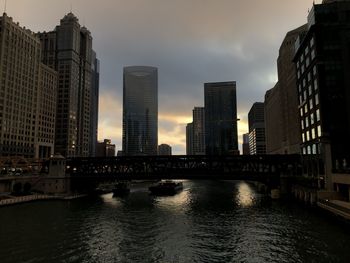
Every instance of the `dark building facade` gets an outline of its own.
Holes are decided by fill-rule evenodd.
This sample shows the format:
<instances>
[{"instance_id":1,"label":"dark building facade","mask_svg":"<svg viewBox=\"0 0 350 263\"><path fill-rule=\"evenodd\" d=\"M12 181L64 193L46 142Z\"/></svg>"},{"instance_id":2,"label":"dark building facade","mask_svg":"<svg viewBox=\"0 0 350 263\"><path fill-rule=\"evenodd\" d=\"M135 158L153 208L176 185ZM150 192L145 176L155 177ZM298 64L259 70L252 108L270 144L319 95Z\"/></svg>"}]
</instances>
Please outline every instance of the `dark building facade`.
<instances>
[{"instance_id":1,"label":"dark building facade","mask_svg":"<svg viewBox=\"0 0 350 263\"><path fill-rule=\"evenodd\" d=\"M157 155L158 137L158 71L156 67L142 66L124 67L123 80L123 153L125 156L146 155Z\"/></svg>"},{"instance_id":2,"label":"dark building facade","mask_svg":"<svg viewBox=\"0 0 350 263\"><path fill-rule=\"evenodd\" d=\"M186 126L186 155L193 155L193 123L188 123Z\"/></svg>"},{"instance_id":3,"label":"dark building facade","mask_svg":"<svg viewBox=\"0 0 350 263\"><path fill-rule=\"evenodd\" d=\"M96 147L96 151L95 156L98 157L111 157L115 156L116 152L116 148L115 144L112 144L110 139L104 139L104 141L102 142L97 142Z\"/></svg>"},{"instance_id":4,"label":"dark building facade","mask_svg":"<svg viewBox=\"0 0 350 263\"><path fill-rule=\"evenodd\" d=\"M90 121L90 140L91 138L90 148L89 152L91 157L94 157L96 154L96 146L98 134L98 119L99 97L99 89L100 67L100 62L96 57L96 53L94 50L92 53L92 71L91 78L92 76L91 84L91 88Z\"/></svg>"},{"instance_id":5,"label":"dark building facade","mask_svg":"<svg viewBox=\"0 0 350 263\"><path fill-rule=\"evenodd\" d=\"M249 132L249 149L250 155L265 154L266 154L266 150L265 129L264 106L264 103L260 102L255 102L249 112L248 116Z\"/></svg>"},{"instance_id":6,"label":"dark building facade","mask_svg":"<svg viewBox=\"0 0 350 263\"><path fill-rule=\"evenodd\" d=\"M42 62L58 72L58 90L56 123L55 142L55 151L67 157L82 156L91 156L90 152L93 147L94 139L91 138L91 127L92 116L96 116L92 111L92 105L91 97L93 93L92 88L92 64L96 62L93 61L92 40L91 34L85 27L81 27L77 18L73 13L68 13L61 21L54 31L48 32L38 33L41 43L43 57Z\"/></svg>"},{"instance_id":7,"label":"dark building facade","mask_svg":"<svg viewBox=\"0 0 350 263\"><path fill-rule=\"evenodd\" d=\"M170 145L166 144L162 144L158 146L158 155L163 156L168 156L172 155L172 149Z\"/></svg>"},{"instance_id":8,"label":"dark building facade","mask_svg":"<svg viewBox=\"0 0 350 263\"><path fill-rule=\"evenodd\" d=\"M34 33L16 23L5 12L0 19L0 132L0 156L22 156L26 158L47 158L54 153L54 144L56 105L57 77L57 73L41 63L41 50L40 41Z\"/></svg>"},{"instance_id":9,"label":"dark building facade","mask_svg":"<svg viewBox=\"0 0 350 263\"><path fill-rule=\"evenodd\" d=\"M330 145L333 169L342 166L347 166L350 160L350 80L350 1L323 1L323 3L314 5L308 16L308 30L306 34L301 34L296 43L296 53L294 59L296 65L297 75L297 87L299 102L299 113L301 121L301 127L302 141L301 145L303 154L323 154L326 145Z\"/></svg>"},{"instance_id":10,"label":"dark building facade","mask_svg":"<svg viewBox=\"0 0 350 263\"><path fill-rule=\"evenodd\" d=\"M204 86L205 108L205 131L206 155L221 155L238 154L237 120L237 111L236 88L236 81L231 81L229 82L205 83Z\"/></svg>"},{"instance_id":11,"label":"dark building facade","mask_svg":"<svg viewBox=\"0 0 350 263\"><path fill-rule=\"evenodd\" d=\"M243 155L250 155L249 146L249 133L245 133L247 134L243 134L243 140L242 149Z\"/></svg>"},{"instance_id":12,"label":"dark building facade","mask_svg":"<svg viewBox=\"0 0 350 263\"><path fill-rule=\"evenodd\" d=\"M205 111L204 107L195 107L193 110L193 154L196 155L204 155L205 153Z\"/></svg>"},{"instance_id":13,"label":"dark building facade","mask_svg":"<svg viewBox=\"0 0 350 263\"><path fill-rule=\"evenodd\" d=\"M294 44L299 35L307 30L307 26L304 25L287 33L280 47L277 61L278 77L278 82L275 87L266 92L264 104L265 104L265 123L266 145L266 150L267 154L296 154L300 153L300 148L301 138L298 105L298 101L296 79L296 71L293 59L295 53Z\"/></svg>"}]
</instances>

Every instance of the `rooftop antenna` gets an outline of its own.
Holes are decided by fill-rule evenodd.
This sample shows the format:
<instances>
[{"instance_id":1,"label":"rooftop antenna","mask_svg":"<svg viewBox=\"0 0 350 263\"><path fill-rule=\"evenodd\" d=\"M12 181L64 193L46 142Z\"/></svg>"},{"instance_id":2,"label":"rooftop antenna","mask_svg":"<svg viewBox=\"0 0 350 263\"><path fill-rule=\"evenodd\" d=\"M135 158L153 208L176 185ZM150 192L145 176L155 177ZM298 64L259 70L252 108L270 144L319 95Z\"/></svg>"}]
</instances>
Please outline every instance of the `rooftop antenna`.
<instances>
[{"instance_id":1,"label":"rooftop antenna","mask_svg":"<svg viewBox=\"0 0 350 263\"><path fill-rule=\"evenodd\" d=\"M72 13L72 2L71 0L70 7L70 13Z\"/></svg>"},{"instance_id":2,"label":"rooftop antenna","mask_svg":"<svg viewBox=\"0 0 350 263\"><path fill-rule=\"evenodd\" d=\"M5 0L4 9L4 13L6 13L7 5L7 0Z\"/></svg>"}]
</instances>

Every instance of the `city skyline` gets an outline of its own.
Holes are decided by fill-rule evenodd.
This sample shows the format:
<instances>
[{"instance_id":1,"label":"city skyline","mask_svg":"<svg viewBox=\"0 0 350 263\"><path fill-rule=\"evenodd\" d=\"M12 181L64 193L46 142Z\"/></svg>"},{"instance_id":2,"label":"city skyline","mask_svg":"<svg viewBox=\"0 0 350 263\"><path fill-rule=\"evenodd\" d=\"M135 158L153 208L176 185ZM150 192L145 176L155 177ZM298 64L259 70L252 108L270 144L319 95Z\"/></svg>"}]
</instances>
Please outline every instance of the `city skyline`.
<instances>
[{"instance_id":1,"label":"city skyline","mask_svg":"<svg viewBox=\"0 0 350 263\"><path fill-rule=\"evenodd\" d=\"M54 29L58 19L70 11L70 2L73 2L72 11L79 19L80 23L90 29L94 38L94 47L101 61L99 139L110 138L116 145L117 149L121 149L122 129L122 67L131 65L141 64L159 67L159 144L165 143L172 145L174 154L185 153L185 126L191 119L191 109L195 106L203 106L203 83L236 79L238 84L237 95L239 124L239 138L241 143L241 134L247 131L247 112L254 101L262 101L265 92L273 87L277 78L277 68L276 63L279 45L288 31L306 22L307 11L312 7L312 1L257 1L247 3L243 1L220 1L215 3L194 1L178 1L174 3L166 3L159 1L152 1L146 4L137 1L119 2L105 0L95 4L84 1L62 1L53 3L37 0L30 3L18 0L7 3L7 13L23 26L35 31L50 31ZM37 5L41 6L47 12L38 14ZM240 14L251 14L252 19ZM136 18L130 22L131 15Z\"/></svg>"}]
</instances>

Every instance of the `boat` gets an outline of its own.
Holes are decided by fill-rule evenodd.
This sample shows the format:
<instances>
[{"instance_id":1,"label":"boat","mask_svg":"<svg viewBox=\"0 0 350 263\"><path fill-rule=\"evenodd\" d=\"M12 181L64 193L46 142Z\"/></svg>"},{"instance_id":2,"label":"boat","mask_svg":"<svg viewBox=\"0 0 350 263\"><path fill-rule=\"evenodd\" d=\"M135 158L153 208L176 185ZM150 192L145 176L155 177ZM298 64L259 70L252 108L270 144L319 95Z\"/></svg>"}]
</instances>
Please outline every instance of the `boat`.
<instances>
[{"instance_id":1,"label":"boat","mask_svg":"<svg viewBox=\"0 0 350 263\"><path fill-rule=\"evenodd\" d=\"M158 183L155 185L149 187L149 191L154 195L174 195L183 189L183 185L182 182L176 182L169 180L165 181L162 181Z\"/></svg>"},{"instance_id":2,"label":"boat","mask_svg":"<svg viewBox=\"0 0 350 263\"><path fill-rule=\"evenodd\" d=\"M125 196L129 194L130 192L130 190L129 183L125 182L118 182L114 187L112 190L113 194L113 196Z\"/></svg>"}]
</instances>

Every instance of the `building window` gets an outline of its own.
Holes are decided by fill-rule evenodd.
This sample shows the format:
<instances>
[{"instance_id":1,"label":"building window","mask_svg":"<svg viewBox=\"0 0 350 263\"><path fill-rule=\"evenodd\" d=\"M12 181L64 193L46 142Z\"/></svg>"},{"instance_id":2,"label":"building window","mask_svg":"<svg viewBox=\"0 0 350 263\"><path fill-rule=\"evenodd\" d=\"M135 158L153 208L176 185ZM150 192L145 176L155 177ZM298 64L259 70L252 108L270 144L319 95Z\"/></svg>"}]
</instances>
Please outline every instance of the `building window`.
<instances>
[{"instance_id":1,"label":"building window","mask_svg":"<svg viewBox=\"0 0 350 263\"><path fill-rule=\"evenodd\" d=\"M308 87L309 96L313 95L312 94L312 87L310 84Z\"/></svg>"},{"instance_id":2,"label":"building window","mask_svg":"<svg viewBox=\"0 0 350 263\"><path fill-rule=\"evenodd\" d=\"M319 97L317 93L315 96L315 105L318 105L319 103Z\"/></svg>"},{"instance_id":3,"label":"building window","mask_svg":"<svg viewBox=\"0 0 350 263\"><path fill-rule=\"evenodd\" d=\"M321 127L319 124L317 127L317 133L318 137L321 137L322 136L321 131Z\"/></svg>"},{"instance_id":4,"label":"building window","mask_svg":"<svg viewBox=\"0 0 350 263\"><path fill-rule=\"evenodd\" d=\"M314 81L314 90L316 91L318 88L318 83L316 78Z\"/></svg>"},{"instance_id":5,"label":"building window","mask_svg":"<svg viewBox=\"0 0 350 263\"><path fill-rule=\"evenodd\" d=\"M316 138L315 130L316 129L312 128L311 133L311 138L314 139Z\"/></svg>"},{"instance_id":6,"label":"building window","mask_svg":"<svg viewBox=\"0 0 350 263\"><path fill-rule=\"evenodd\" d=\"M309 101L309 105L311 111L313 108L313 100L311 99Z\"/></svg>"},{"instance_id":7,"label":"building window","mask_svg":"<svg viewBox=\"0 0 350 263\"><path fill-rule=\"evenodd\" d=\"M316 121L320 121L320 111L318 108L316 111Z\"/></svg>"},{"instance_id":8,"label":"building window","mask_svg":"<svg viewBox=\"0 0 350 263\"><path fill-rule=\"evenodd\" d=\"M308 56L306 59L306 66L307 68L310 64L310 60Z\"/></svg>"},{"instance_id":9,"label":"building window","mask_svg":"<svg viewBox=\"0 0 350 263\"><path fill-rule=\"evenodd\" d=\"M312 126L314 123L314 113L311 113L310 116L310 122Z\"/></svg>"}]
</instances>

